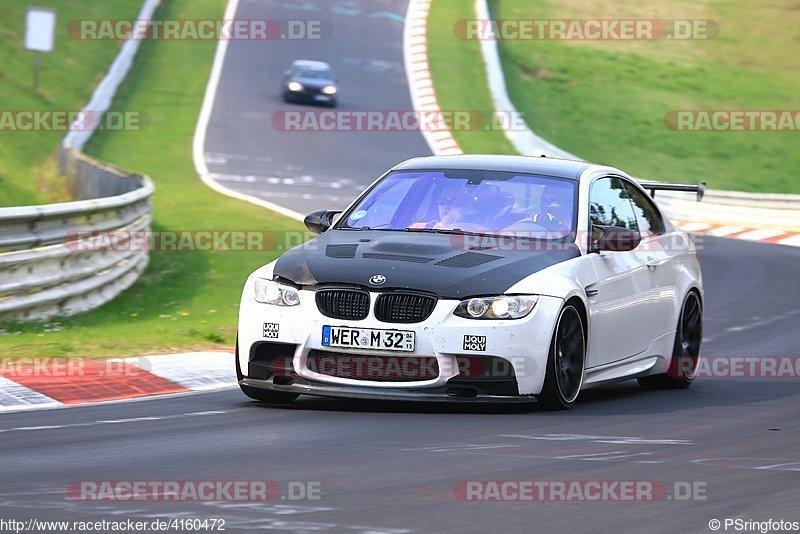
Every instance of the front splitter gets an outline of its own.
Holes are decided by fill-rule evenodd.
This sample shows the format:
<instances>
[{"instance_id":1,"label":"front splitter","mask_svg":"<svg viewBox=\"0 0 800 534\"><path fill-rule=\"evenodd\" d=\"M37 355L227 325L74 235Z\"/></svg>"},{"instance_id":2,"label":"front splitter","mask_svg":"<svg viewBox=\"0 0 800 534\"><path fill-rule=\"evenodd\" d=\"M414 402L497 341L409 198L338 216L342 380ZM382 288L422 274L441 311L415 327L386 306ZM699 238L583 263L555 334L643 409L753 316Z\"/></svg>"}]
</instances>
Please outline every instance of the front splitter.
<instances>
[{"instance_id":1,"label":"front splitter","mask_svg":"<svg viewBox=\"0 0 800 534\"><path fill-rule=\"evenodd\" d=\"M460 396L452 393L457 390L465 390L460 386L440 386L435 388L417 389L393 388L377 388L365 386L334 385L302 379L295 379L292 384L276 384L270 379L263 379L245 378L239 381L240 385L261 389L268 391L339 398L408 401L462 403L495 403L499 404L518 403L535 403L538 399L533 395L505 396L501 395L490 395L479 393L473 396Z\"/></svg>"}]
</instances>

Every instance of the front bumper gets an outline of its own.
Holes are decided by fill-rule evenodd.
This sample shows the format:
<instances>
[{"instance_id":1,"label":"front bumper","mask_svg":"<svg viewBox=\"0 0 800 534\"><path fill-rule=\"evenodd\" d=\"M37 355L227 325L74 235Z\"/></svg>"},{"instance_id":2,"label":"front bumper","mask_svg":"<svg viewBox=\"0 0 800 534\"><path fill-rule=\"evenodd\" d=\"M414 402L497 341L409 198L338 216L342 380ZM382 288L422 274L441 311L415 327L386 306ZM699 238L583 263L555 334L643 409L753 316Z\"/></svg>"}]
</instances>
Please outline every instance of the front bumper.
<instances>
[{"instance_id":1,"label":"front bumper","mask_svg":"<svg viewBox=\"0 0 800 534\"><path fill-rule=\"evenodd\" d=\"M531 403L537 400L534 395L498 395L479 392L474 395L457 394L468 390L458 386L444 386L421 389L407 389L398 387L390 388L377 388L361 386L346 386L335 384L328 384L295 377L291 384L275 384L273 378L264 379L245 378L239 381L240 385L271 391L337 398L381 400L435 402L494 403Z\"/></svg>"},{"instance_id":2,"label":"front bumper","mask_svg":"<svg viewBox=\"0 0 800 534\"><path fill-rule=\"evenodd\" d=\"M432 314L424 321L416 324L379 322L371 311L365 320L348 321L326 318L318 311L312 290L302 290L300 306L281 307L257 303L253 297L253 282L250 278L245 285L240 310L238 334L239 346L239 365L244 375L241 384L269 390L338 397L414 400L439 400L480 402L488 399L504 402L516 400L532 401L541 392L553 329L563 301L556 297L541 296L533 310L527 317L515 320L475 320L453 316L458 300L439 300ZM404 381L384 381L348 378L318 373L308 367L310 351L323 351L355 356L389 356L401 360L407 357L436 358L439 374L431 379ZM415 351L402 353L357 348L343 349L322 346L322 328L327 325L377 329L411 330L415 331ZM485 358L505 359L510 365L516 385L511 396L508 388L497 388L491 379L465 385L463 374L463 358ZM275 383L269 373L251 372L251 363L258 364L258 346L267 343L285 345L286 376ZM485 348L480 351L465 350L465 337L485 336ZM461 396L458 388L466 388L470 389Z\"/></svg>"},{"instance_id":3,"label":"front bumper","mask_svg":"<svg viewBox=\"0 0 800 534\"><path fill-rule=\"evenodd\" d=\"M285 93L287 100L294 102L314 104L325 105L335 105L337 101L337 95L328 95L314 91L287 91Z\"/></svg>"}]
</instances>

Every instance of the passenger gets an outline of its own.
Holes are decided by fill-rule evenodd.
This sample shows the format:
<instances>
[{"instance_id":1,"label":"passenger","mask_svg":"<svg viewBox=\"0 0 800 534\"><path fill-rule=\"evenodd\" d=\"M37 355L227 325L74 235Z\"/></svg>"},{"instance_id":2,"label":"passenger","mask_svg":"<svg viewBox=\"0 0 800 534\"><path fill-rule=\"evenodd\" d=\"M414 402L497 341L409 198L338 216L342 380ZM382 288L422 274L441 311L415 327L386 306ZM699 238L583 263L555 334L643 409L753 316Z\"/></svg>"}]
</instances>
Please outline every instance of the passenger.
<instances>
[{"instance_id":1,"label":"passenger","mask_svg":"<svg viewBox=\"0 0 800 534\"><path fill-rule=\"evenodd\" d=\"M511 226L516 227L530 223L534 223L539 226L550 232L561 232L565 234L572 230L573 208L572 210L573 201L570 189L553 185L545 185L540 198L540 206L538 210L534 212L529 216L516 222Z\"/></svg>"},{"instance_id":2,"label":"passenger","mask_svg":"<svg viewBox=\"0 0 800 534\"><path fill-rule=\"evenodd\" d=\"M495 231L504 228L520 217L512 212L515 203L515 199L513 193L506 191L502 191L498 186L489 186L491 189L480 194L478 198L478 205L482 213L482 218L480 222L490 229Z\"/></svg>"}]
</instances>

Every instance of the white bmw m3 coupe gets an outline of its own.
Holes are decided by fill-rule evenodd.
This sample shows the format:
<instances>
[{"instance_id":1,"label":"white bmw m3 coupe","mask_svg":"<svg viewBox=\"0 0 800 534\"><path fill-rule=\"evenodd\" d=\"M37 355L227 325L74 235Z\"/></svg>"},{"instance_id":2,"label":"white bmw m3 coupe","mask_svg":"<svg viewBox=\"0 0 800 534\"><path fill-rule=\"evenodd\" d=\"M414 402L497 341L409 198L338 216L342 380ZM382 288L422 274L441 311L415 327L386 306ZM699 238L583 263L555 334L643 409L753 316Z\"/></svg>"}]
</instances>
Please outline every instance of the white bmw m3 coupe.
<instances>
[{"instance_id":1,"label":"white bmw m3 coupe","mask_svg":"<svg viewBox=\"0 0 800 534\"><path fill-rule=\"evenodd\" d=\"M305 225L318 236L250 274L241 298L235 368L242 391L251 398L273 403L290 402L302 394L333 397L462 402L536 402L550 409L570 408L584 388L636 378L643 387L684 388L692 383L699 356L702 333L703 288L697 252L689 237L674 226L651 197L658 190L695 191L700 200L705 186L637 182L619 169L575 161L547 158L466 155L416 158L399 164L375 181L343 211L317 211L306 217Z\"/></svg>"}]
</instances>

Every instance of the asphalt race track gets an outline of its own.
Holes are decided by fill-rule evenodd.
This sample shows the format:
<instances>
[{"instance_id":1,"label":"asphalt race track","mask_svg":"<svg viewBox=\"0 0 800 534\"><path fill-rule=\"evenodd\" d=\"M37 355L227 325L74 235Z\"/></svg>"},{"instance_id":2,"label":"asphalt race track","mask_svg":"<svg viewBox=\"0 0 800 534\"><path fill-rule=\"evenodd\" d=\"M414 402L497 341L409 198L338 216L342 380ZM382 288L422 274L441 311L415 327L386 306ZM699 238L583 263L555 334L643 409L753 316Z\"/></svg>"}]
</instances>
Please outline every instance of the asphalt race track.
<instances>
[{"instance_id":1,"label":"asphalt race track","mask_svg":"<svg viewBox=\"0 0 800 534\"><path fill-rule=\"evenodd\" d=\"M288 0L241 0L236 18L288 20L325 20L334 29L328 38L317 40L232 41L229 47L207 133L205 152L207 166L221 184L265 199L303 213L324 208L333 209L345 207L355 195L391 166L411 157L431 154L419 132L285 132L273 124L274 113L288 111L327 111L331 108L284 103L280 92L282 74L294 59L313 59L329 62L339 82L339 112L412 110L403 61L402 39L406 2L398 0L336 2L331 0L295 2Z\"/></svg>"},{"instance_id":2,"label":"asphalt race track","mask_svg":"<svg viewBox=\"0 0 800 534\"><path fill-rule=\"evenodd\" d=\"M797 378L701 378L686 391L644 391L634 382L584 392L572 411L551 413L500 407L471 407L343 401L303 398L290 407L271 407L249 401L237 390L108 405L3 415L0 419L0 518L78 519L225 518L227 531L459 532L707 532L710 519L798 520L800 390ZM410 105L402 69L401 20L372 12L405 13L405 2L293 2L242 0L237 18L287 18L300 16L288 6L318 6L323 12L304 14L332 20L338 32L326 42L231 43L205 148L211 170L226 178L224 184L300 211L341 206L386 167L407 157L429 153L419 134L286 134L270 129L269 113L286 107L278 96L278 76L292 59L307 56L330 61L340 77L342 109L407 109ZM705 239L702 256L706 294L704 355L720 356L790 356L800 354L797 266L800 262L800 249L721 239ZM258 502L90 502L67 499L67 484L83 480L259 480L320 482L321 500ZM454 486L465 480L626 480L663 482L672 496L655 502L465 502L453 498ZM673 490L674 481L702 486L705 499L681 500ZM283 183L306 176L311 180Z\"/></svg>"}]
</instances>

